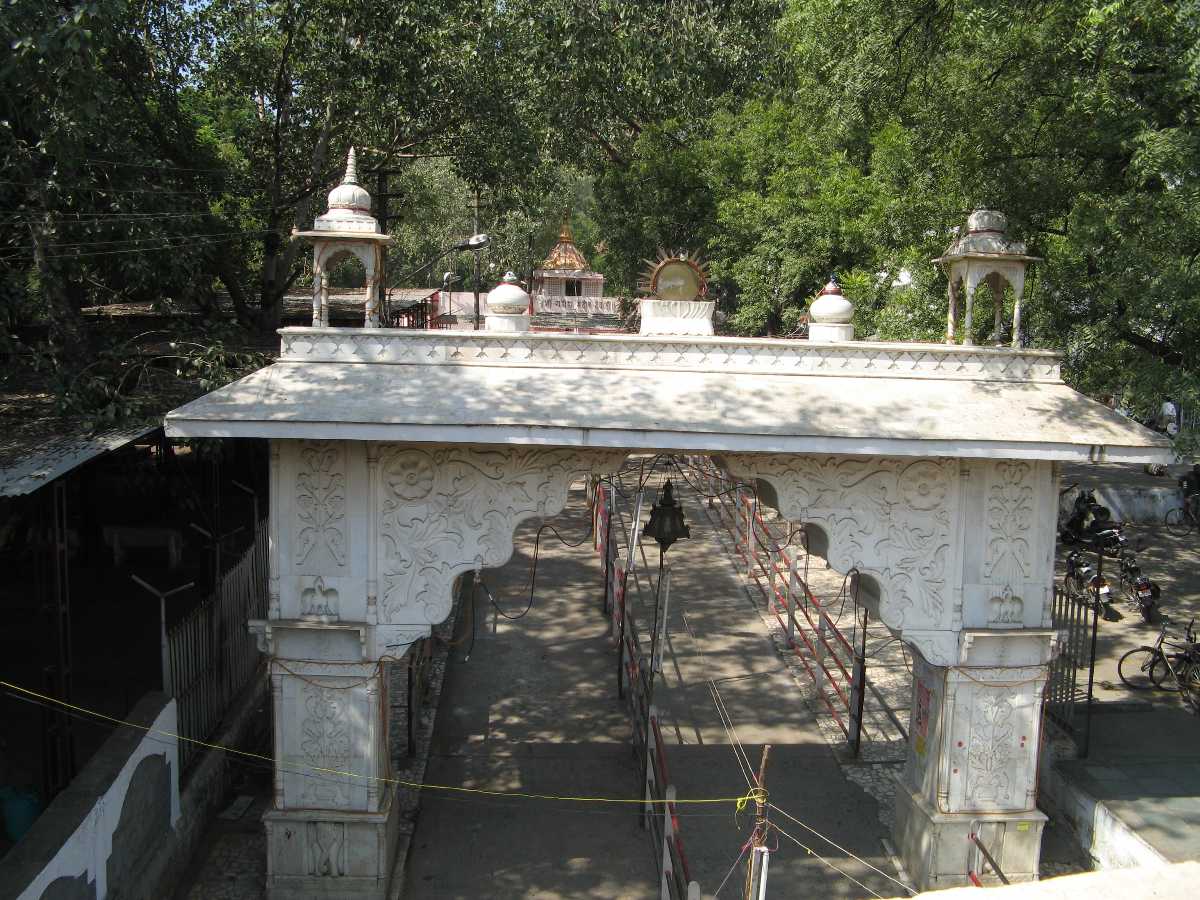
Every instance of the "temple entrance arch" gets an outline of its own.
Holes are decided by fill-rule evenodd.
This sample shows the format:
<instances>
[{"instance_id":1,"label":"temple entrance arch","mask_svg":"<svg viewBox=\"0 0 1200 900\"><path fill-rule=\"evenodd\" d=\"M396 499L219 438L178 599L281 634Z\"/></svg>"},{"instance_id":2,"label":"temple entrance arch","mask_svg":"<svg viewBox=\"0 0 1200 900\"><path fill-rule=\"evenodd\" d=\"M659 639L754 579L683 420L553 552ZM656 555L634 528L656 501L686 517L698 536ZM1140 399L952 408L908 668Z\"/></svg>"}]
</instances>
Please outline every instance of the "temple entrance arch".
<instances>
[{"instance_id":1,"label":"temple entrance arch","mask_svg":"<svg viewBox=\"0 0 1200 900\"><path fill-rule=\"evenodd\" d=\"M838 571L858 570L877 584L879 617L915 650L912 737L897 801L896 842L909 872L923 888L964 883L971 863L967 833L985 823L1001 867L1013 879L1036 877L1042 817L1035 806L1041 694L1056 637L1049 625L1058 460L1166 461L1171 453L1163 439L1074 392L1060 381L1058 356L1039 350L931 344L746 339L706 336L525 334L318 327L282 329L279 362L169 414L170 436L264 437L272 441L270 615L253 625L271 662L277 761L274 809L267 814L271 897L386 896L399 815L387 785L387 727L381 671L448 613L454 576L507 560L519 522L559 511L573 478L614 472L632 451L713 454L791 520L809 523ZM315 794L301 773L313 767L347 773Z\"/></svg>"}]
</instances>

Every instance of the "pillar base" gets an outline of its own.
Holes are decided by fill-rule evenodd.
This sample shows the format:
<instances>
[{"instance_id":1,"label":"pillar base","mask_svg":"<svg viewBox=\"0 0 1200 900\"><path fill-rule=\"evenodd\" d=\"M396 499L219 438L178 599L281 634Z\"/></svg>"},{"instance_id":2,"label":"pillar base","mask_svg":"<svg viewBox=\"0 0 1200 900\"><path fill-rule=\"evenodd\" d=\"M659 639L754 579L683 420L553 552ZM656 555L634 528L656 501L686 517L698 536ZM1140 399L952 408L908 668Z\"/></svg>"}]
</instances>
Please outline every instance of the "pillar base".
<instances>
[{"instance_id":1,"label":"pillar base","mask_svg":"<svg viewBox=\"0 0 1200 900\"><path fill-rule=\"evenodd\" d=\"M1000 884L999 880L969 837L973 833L977 834L1009 880L1015 882L1036 880L1038 875L1042 834L1047 817L1038 810L1010 813L942 813L935 810L920 796L910 791L901 781L896 788L894 840L904 866L918 891L936 890L971 884L967 872L975 872L984 884Z\"/></svg>"},{"instance_id":2,"label":"pillar base","mask_svg":"<svg viewBox=\"0 0 1200 900\"><path fill-rule=\"evenodd\" d=\"M484 326L485 330L490 332L525 333L530 331L530 316L526 314L522 315L502 314L488 314L485 319Z\"/></svg>"},{"instance_id":3,"label":"pillar base","mask_svg":"<svg viewBox=\"0 0 1200 900\"><path fill-rule=\"evenodd\" d=\"M386 809L376 813L323 810L270 810L263 817L267 840L268 868L266 894L268 900L387 900L399 833L399 803L389 802Z\"/></svg>"},{"instance_id":4,"label":"pillar base","mask_svg":"<svg viewBox=\"0 0 1200 900\"><path fill-rule=\"evenodd\" d=\"M854 332L854 325L847 323L810 323L808 338L810 342L848 342L853 340Z\"/></svg>"}]
</instances>

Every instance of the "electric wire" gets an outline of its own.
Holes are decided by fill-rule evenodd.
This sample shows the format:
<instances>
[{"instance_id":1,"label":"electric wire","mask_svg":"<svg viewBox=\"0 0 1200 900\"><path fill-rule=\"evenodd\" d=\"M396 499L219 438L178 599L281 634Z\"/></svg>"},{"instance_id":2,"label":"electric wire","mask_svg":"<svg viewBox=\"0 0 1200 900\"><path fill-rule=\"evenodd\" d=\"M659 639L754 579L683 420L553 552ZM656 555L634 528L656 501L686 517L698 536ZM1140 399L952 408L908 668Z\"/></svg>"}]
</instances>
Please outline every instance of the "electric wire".
<instances>
[{"instance_id":1,"label":"electric wire","mask_svg":"<svg viewBox=\"0 0 1200 900\"><path fill-rule=\"evenodd\" d=\"M854 883L873 897L883 900L882 896L842 869L797 839L774 823L770 823L770 827L782 835L795 843L809 854L815 857L825 865ZM912 893L911 889L904 887Z\"/></svg>"},{"instance_id":2,"label":"electric wire","mask_svg":"<svg viewBox=\"0 0 1200 900\"><path fill-rule=\"evenodd\" d=\"M572 549L578 548L591 538L595 522L593 517L587 534L577 542L573 543L565 540L554 525L545 523L539 527L534 540L534 549L528 586L528 599L524 609L519 613L514 615L507 612L499 605L486 583L480 580L486 595L497 613L506 619L514 621L524 618L532 608L534 600L537 574L540 552L540 542L542 533L547 530L551 531L561 544Z\"/></svg>"},{"instance_id":3,"label":"electric wire","mask_svg":"<svg viewBox=\"0 0 1200 900\"><path fill-rule=\"evenodd\" d=\"M743 844L738 855L715 891L713 895L714 900L719 896L721 891L744 857L751 844L752 838L748 838Z\"/></svg>"},{"instance_id":4,"label":"electric wire","mask_svg":"<svg viewBox=\"0 0 1200 900\"><path fill-rule=\"evenodd\" d=\"M346 780L342 777L299 770L277 762L269 762L264 758L243 758L235 755L226 758L226 762L257 772L270 773L277 771L325 783L341 784ZM94 718L9 691L3 692L16 700L43 708L56 710L72 718L92 725L109 727L113 731L122 726L104 722L97 722ZM538 815L629 816L628 811L616 810L546 806L538 808ZM492 808L511 809L513 803L503 798L460 797L448 795L438 797L438 802L468 803ZM728 812L680 812L674 814L675 818L686 819L728 818ZM173 746L176 741L150 732L144 738L164 747ZM454 758L455 754L429 754L429 758Z\"/></svg>"},{"instance_id":5,"label":"electric wire","mask_svg":"<svg viewBox=\"0 0 1200 900\"><path fill-rule=\"evenodd\" d=\"M867 867L903 888L910 894L916 894L914 890L903 882L887 873L843 847L785 810L770 801L767 805L776 812L803 828L855 861Z\"/></svg>"},{"instance_id":6,"label":"electric wire","mask_svg":"<svg viewBox=\"0 0 1200 900\"><path fill-rule=\"evenodd\" d=\"M412 781L390 777L374 776L315 765L307 765L300 768L311 772L368 782L376 782L420 790L443 791L472 795L545 801L623 805L642 804L664 805L668 803L681 804L711 804L728 803L744 805L763 796L762 792L753 789L743 796L711 798L678 798L673 800L639 797L631 798L595 797L473 788L460 785L444 785ZM247 758L260 760L275 765L275 757L192 738L169 731L131 722L71 703L1 679L0 686L13 692L52 704L57 707L88 715L100 720L203 747Z\"/></svg>"},{"instance_id":7,"label":"electric wire","mask_svg":"<svg viewBox=\"0 0 1200 900\"><path fill-rule=\"evenodd\" d=\"M202 240L194 240L187 244L166 244L155 246L99 251L79 251L67 254L47 253L44 258L51 259L75 259L133 253L149 253L172 249L192 249L200 247L209 247L221 244L247 239L255 236L242 233L224 238L214 238ZM33 259L33 250L22 250L4 256L0 256L0 260Z\"/></svg>"}]
</instances>

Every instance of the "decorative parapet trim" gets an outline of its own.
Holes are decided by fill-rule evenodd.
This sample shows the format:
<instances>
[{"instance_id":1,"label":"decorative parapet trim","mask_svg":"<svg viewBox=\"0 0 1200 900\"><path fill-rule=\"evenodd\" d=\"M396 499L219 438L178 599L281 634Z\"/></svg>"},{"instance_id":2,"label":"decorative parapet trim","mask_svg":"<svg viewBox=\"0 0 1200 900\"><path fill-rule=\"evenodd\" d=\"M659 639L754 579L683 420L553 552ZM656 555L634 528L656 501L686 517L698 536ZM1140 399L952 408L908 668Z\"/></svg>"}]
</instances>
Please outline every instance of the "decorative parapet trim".
<instances>
[{"instance_id":1,"label":"decorative parapet trim","mask_svg":"<svg viewBox=\"0 0 1200 900\"><path fill-rule=\"evenodd\" d=\"M1032 382L1060 383L1060 356L1048 351L935 344L903 344L863 342L813 344L808 341L691 336L680 338L626 335L490 334L477 332L368 329L290 328L280 330L282 362L352 362L384 364L591 368L836 376Z\"/></svg>"}]
</instances>

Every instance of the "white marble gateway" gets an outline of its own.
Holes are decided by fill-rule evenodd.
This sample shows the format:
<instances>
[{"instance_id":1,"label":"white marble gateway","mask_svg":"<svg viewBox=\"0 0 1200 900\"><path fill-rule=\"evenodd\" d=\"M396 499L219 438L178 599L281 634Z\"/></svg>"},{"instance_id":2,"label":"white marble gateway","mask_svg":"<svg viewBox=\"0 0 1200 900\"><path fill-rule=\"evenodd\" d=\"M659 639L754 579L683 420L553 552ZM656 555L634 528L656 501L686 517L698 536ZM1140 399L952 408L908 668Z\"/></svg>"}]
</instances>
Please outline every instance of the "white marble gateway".
<instances>
[{"instance_id":1,"label":"white marble gateway","mask_svg":"<svg viewBox=\"0 0 1200 900\"><path fill-rule=\"evenodd\" d=\"M1035 878L1044 818L1035 806L1042 691L1058 636L1049 625L1059 460L1169 461L1167 441L1073 391L1061 381L1058 356L1038 350L947 345L735 339L709 336L601 336L301 328L283 330L279 362L168 414L165 428L171 436L245 436L271 439L271 564L269 618L251 624L272 667L277 765L275 808L266 816L271 898L386 897L397 825L394 792L386 781L386 704L379 701L386 669L449 614L454 577L506 562L518 523L561 511L572 480L614 472L631 450L712 452L739 478L755 483L784 516L823 534L836 570L857 569L874 584L872 611L912 648L915 662L909 759L897 795L896 845L921 888L960 885L979 864L967 834L980 832L1010 878Z\"/></svg>"}]
</instances>

